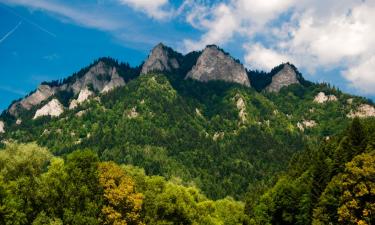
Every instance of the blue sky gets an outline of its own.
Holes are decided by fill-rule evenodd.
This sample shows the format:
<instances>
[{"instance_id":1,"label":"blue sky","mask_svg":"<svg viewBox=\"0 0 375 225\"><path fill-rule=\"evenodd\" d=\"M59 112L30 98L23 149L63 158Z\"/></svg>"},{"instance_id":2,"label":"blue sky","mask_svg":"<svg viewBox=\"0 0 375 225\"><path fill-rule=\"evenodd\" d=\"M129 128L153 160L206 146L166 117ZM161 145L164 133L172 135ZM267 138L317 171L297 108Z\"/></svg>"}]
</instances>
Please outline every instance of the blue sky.
<instances>
[{"instance_id":1,"label":"blue sky","mask_svg":"<svg viewBox=\"0 0 375 225\"><path fill-rule=\"evenodd\" d=\"M230 0L220 1L198 0L67 0L0 0L0 110L5 109L11 101L20 98L37 87L40 82L62 78L68 76L102 56L110 56L135 66L140 64L147 56L150 49L159 42L163 42L181 52L201 49L208 44L217 44L243 62L248 68L268 70L283 62L289 61L295 64L308 80L329 82L345 91L375 99L375 1L347 0L333 0L328 3L322 0L268 0Z\"/></svg>"}]
</instances>

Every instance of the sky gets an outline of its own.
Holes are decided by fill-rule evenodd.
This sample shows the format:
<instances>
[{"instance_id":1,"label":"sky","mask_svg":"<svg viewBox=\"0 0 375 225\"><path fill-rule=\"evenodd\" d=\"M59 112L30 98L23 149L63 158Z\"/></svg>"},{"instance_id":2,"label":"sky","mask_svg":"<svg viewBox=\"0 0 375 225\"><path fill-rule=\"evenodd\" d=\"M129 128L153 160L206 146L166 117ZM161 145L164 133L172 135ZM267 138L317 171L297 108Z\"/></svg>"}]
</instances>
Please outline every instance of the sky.
<instances>
[{"instance_id":1,"label":"sky","mask_svg":"<svg viewBox=\"0 0 375 225\"><path fill-rule=\"evenodd\" d=\"M317 82L328 82L346 92L367 97L375 100L375 0L213 0L0 0L0 110L6 109L13 100L20 98L36 88L41 82L65 78L100 57L109 56L135 66L141 64L153 46L161 42L183 53L201 49L210 44L217 44L243 63L247 68L267 71L284 62L290 62L297 66L306 79Z\"/></svg>"}]
</instances>

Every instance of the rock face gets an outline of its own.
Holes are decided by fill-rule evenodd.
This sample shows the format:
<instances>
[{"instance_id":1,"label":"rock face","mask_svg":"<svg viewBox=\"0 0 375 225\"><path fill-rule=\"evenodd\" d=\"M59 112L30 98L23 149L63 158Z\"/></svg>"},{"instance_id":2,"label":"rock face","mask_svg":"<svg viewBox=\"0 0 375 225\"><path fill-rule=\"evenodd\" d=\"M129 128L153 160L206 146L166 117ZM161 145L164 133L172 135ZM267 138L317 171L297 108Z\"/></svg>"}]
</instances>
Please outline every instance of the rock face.
<instances>
[{"instance_id":1,"label":"rock face","mask_svg":"<svg viewBox=\"0 0 375 225\"><path fill-rule=\"evenodd\" d=\"M237 62L230 56L226 54L222 51L216 46L207 46L199 57L197 61L196 65L194 65L191 71L187 74L186 78L190 78L204 82L215 80L220 80L228 82L237 83L246 86L250 87L250 82L247 73L245 69L241 64Z\"/></svg>"},{"instance_id":2,"label":"rock face","mask_svg":"<svg viewBox=\"0 0 375 225\"><path fill-rule=\"evenodd\" d=\"M78 79L72 84L66 84L61 87L62 90L73 90L74 94L78 94L82 90L86 88L90 85L95 90L101 92L106 92L116 87L123 86L125 85L125 81L120 77L115 67L111 67L107 65L103 62L99 61L96 65L91 68L85 75Z\"/></svg>"},{"instance_id":3,"label":"rock face","mask_svg":"<svg viewBox=\"0 0 375 225\"><path fill-rule=\"evenodd\" d=\"M89 97L94 95L95 94L91 91L86 87L87 88L82 89L79 94L77 99L72 100L69 106L69 109L73 109L77 107L80 104L87 100Z\"/></svg>"},{"instance_id":4,"label":"rock face","mask_svg":"<svg viewBox=\"0 0 375 225\"><path fill-rule=\"evenodd\" d=\"M3 121L0 121L0 133L5 133L5 125Z\"/></svg>"},{"instance_id":5,"label":"rock face","mask_svg":"<svg viewBox=\"0 0 375 225\"><path fill-rule=\"evenodd\" d=\"M80 92L86 89L90 86L96 91L103 93L107 92L117 87L124 86L125 82L123 78L118 74L116 67L107 65L104 61L99 61L98 63L90 68L87 73L80 77L75 80L71 83L67 83L60 85L54 86L52 87L48 85L40 85L36 91L32 94L17 102L10 106L8 112L14 116L18 116L19 109L23 109L30 110L34 106L38 105L55 94L61 91L71 91L75 94L80 94L79 99L75 102L71 101L71 107L74 108L77 104L82 102L80 98L87 98L88 91L84 92L82 96Z\"/></svg>"},{"instance_id":6,"label":"rock face","mask_svg":"<svg viewBox=\"0 0 375 225\"><path fill-rule=\"evenodd\" d=\"M180 68L180 65L178 57L179 54L175 52L171 49L170 48L165 46L161 43L160 43L152 50L147 60L144 64L141 71L141 74L146 74L150 72L161 72L166 71L170 72L179 68Z\"/></svg>"},{"instance_id":7,"label":"rock face","mask_svg":"<svg viewBox=\"0 0 375 225\"><path fill-rule=\"evenodd\" d=\"M302 132L306 129L304 128L312 128L316 126L318 124L313 120L305 120L301 122L299 122L298 121L297 126Z\"/></svg>"},{"instance_id":8,"label":"rock face","mask_svg":"<svg viewBox=\"0 0 375 225\"><path fill-rule=\"evenodd\" d=\"M372 106L367 104L363 104L359 106L356 112L352 112L347 115L347 117L352 118L357 117L361 118L370 117L375 117L375 110L374 106Z\"/></svg>"},{"instance_id":9,"label":"rock face","mask_svg":"<svg viewBox=\"0 0 375 225\"><path fill-rule=\"evenodd\" d=\"M38 117L45 116L57 117L60 115L64 112L64 108L62 104L56 99L52 99L51 101L44 106L38 110L37 110L33 119L40 118Z\"/></svg>"},{"instance_id":10,"label":"rock face","mask_svg":"<svg viewBox=\"0 0 375 225\"><path fill-rule=\"evenodd\" d=\"M36 91L30 95L20 101L16 102L12 105L11 106L8 111L11 115L16 116L17 116L18 112L17 114L18 109L22 108L28 110L29 110L34 106L39 104L57 92L55 87L53 88L47 85L40 85Z\"/></svg>"},{"instance_id":11,"label":"rock face","mask_svg":"<svg viewBox=\"0 0 375 225\"><path fill-rule=\"evenodd\" d=\"M237 98L236 102L236 106L238 110L239 111L238 116L240 120L240 124L242 124L246 123L247 119L246 105L245 102L241 96L236 95L235 99L236 98Z\"/></svg>"},{"instance_id":12,"label":"rock face","mask_svg":"<svg viewBox=\"0 0 375 225\"><path fill-rule=\"evenodd\" d=\"M334 95L327 95L323 92L319 92L314 99L314 102L321 104L322 104L329 101L337 101L337 97Z\"/></svg>"},{"instance_id":13,"label":"rock face","mask_svg":"<svg viewBox=\"0 0 375 225\"><path fill-rule=\"evenodd\" d=\"M111 79L104 87L101 91L101 93L105 93L110 91L118 87L124 86L125 84L125 82L122 77L120 77L118 73L116 68L113 68L112 72Z\"/></svg>"},{"instance_id":14,"label":"rock face","mask_svg":"<svg viewBox=\"0 0 375 225\"><path fill-rule=\"evenodd\" d=\"M272 77L272 81L270 85L267 86L265 90L269 92L279 92L281 88L294 84L299 84L299 82L297 78L297 74L296 72L291 65L287 64L284 64L283 68L276 74Z\"/></svg>"},{"instance_id":15,"label":"rock face","mask_svg":"<svg viewBox=\"0 0 375 225\"><path fill-rule=\"evenodd\" d=\"M81 103L87 100L90 96L94 95L95 94L88 89L89 88L85 88L81 90L77 99L77 102L80 103Z\"/></svg>"}]
</instances>

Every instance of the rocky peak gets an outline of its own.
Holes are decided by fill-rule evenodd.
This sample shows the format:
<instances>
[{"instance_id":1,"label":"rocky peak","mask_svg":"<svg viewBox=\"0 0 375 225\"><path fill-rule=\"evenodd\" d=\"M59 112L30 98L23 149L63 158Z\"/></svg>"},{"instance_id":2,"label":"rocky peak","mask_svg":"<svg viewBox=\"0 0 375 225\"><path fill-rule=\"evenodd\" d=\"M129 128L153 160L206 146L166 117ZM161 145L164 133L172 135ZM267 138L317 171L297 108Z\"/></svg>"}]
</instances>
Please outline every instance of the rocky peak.
<instances>
[{"instance_id":1,"label":"rocky peak","mask_svg":"<svg viewBox=\"0 0 375 225\"><path fill-rule=\"evenodd\" d=\"M183 56L169 48L161 43L158 44L158 45L154 47L145 63L144 63L142 67L141 74L146 74L150 72L154 72L158 71L160 72L167 71L169 72L180 68L180 59Z\"/></svg>"},{"instance_id":2,"label":"rocky peak","mask_svg":"<svg viewBox=\"0 0 375 225\"><path fill-rule=\"evenodd\" d=\"M116 87L123 86L125 85L125 81L123 79L118 73L116 67L109 66L102 61L99 61L97 64L90 68L88 72L80 78L76 80L73 84L67 84L63 89L71 89L76 95L82 90L90 86L95 90L99 92L106 92Z\"/></svg>"},{"instance_id":3,"label":"rocky peak","mask_svg":"<svg viewBox=\"0 0 375 225\"><path fill-rule=\"evenodd\" d=\"M57 117L63 113L64 112L64 108L62 104L56 99L52 99L51 101L38 110L36 112L33 118L34 119L38 118L42 116L46 116Z\"/></svg>"},{"instance_id":4,"label":"rocky peak","mask_svg":"<svg viewBox=\"0 0 375 225\"><path fill-rule=\"evenodd\" d=\"M211 46L207 46L199 57L195 66L193 66L192 70L187 74L186 78L190 78L204 82L215 80L220 80L228 82L237 83L250 87L250 82L245 69L239 62L235 61L232 57L225 53L216 46L212 45Z\"/></svg>"},{"instance_id":5,"label":"rocky peak","mask_svg":"<svg viewBox=\"0 0 375 225\"><path fill-rule=\"evenodd\" d=\"M21 100L14 103L9 107L8 112L12 115L17 117L20 111L18 110L30 110L34 106L38 105L52 96L61 91L71 91L75 94L79 94L82 90L86 90L88 87L92 87L94 90L102 93L107 92L117 87L124 86L125 82L123 78L119 75L116 66L110 66L102 60L93 66L83 75L73 79L66 83L61 84L59 83L52 85L43 84L39 86L35 92L26 97Z\"/></svg>"},{"instance_id":6,"label":"rocky peak","mask_svg":"<svg viewBox=\"0 0 375 225\"><path fill-rule=\"evenodd\" d=\"M298 76L296 71L295 70L291 65L287 63L288 64L283 64L281 70L276 73L272 78L272 82L266 87L266 91L271 92L279 92L281 88L294 84L299 84Z\"/></svg>"},{"instance_id":7,"label":"rocky peak","mask_svg":"<svg viewBox=\"0 0 375 225\"><path fill-rule=\"evenodd\" d=\"M11 115L16 116L17 116L18 112L19 109L22 108L28 110L29 110L34 106L39 104L43 101L47 99L51 96L56 93L56 87L51 87L48 85L40 85L35 92L31 94L23 99L19 101L18 101L11 105L8 111Z\"/></svg>"}]
</instances>

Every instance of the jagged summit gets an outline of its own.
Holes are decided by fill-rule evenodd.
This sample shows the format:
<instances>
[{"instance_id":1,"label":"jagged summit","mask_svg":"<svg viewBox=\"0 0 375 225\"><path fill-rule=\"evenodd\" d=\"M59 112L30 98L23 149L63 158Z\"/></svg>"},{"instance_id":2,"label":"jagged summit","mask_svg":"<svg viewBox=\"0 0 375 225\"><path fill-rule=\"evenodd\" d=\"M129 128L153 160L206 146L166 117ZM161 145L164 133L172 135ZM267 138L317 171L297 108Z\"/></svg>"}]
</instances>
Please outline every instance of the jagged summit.
<instances>
[{"instance_id":1,"label":"jagged summit","mask_svg":"<svg viewBox=\"0 0 375 225\"><path fill-rule=\"evenodd\" d=\"M204 50L196 52L191 52L184 55L159 42L152 50L146 61L142 66L134 68L125 63L118 63L116 60L106 57L98 59L94 63L69 77L61 81L43 82L38 89L22 99L14 102L8 109L8 113L16 118L20 117L21 112L40 109L40 105L48 101L57 96L70 96L64 99L59 99L65 108L75 108L77 97L83 90L90 89L94 95L107 92L120 86L142 74L146 74L150 72L169 72L174 75L176 79L194 79L202 82L217 81L223 81L231 83L236 83L248 87L252 87L259 91L265 90L269 92L279 92L281 88L298 83L303 84L303 78L296 68L291 64L287 63L276 67L269 73L259 73L253 70L254 76L251 71L247 71L242 64L216 45L208 45Z\"/></svg>"},{"instance_id":2,"label":"jagged summit","mask_svg":"<svg viewBox=\"0 0 375 225\"><path fill-rule=\"evenodd\" d=\"M24 98L13 103L8 109L8 113L18 118L20 112L25 110L28 111L55 95L61 93L72 93L72 95L78 95L81 91L90 87L95 91L101 93L107 92L117 87L125 85L125 81L120 75L116 66L105 60L98 60L97 62L75 74L67 78L62 82L55 81L51 82L43 82L34 93L33 92Z\"/></svg>"},{"instance_id":3,"label":"jagged summit","mask_svg":"<svg viewBox=\"0 0 375 225\"><path fill-rule=\"evenodd\" d=\"M148 58L142 67L141 74L146 74L150 72L171 72L171 71L179 69L181 65L181 61L183 57L180 53L175 52L172 48L166 46L162 43L160 43L154 47L151 52Z\"/></svg>"},{"instance_id":4,"label":"jagged summit","mask_svg":"<svg viewBox=\"0 0 375 225\"><path fill-rule=\"evenodd\" d=\"M77 95L81 90L90 86L96 91L101 92L107 91L116 87L125 85L125 82L119 75L116 67L108 65L104 61L99 61L96 65L92 66L87 73L86 73L81 77L75 80L75 82L71 84L70 83L60 86L60 89L63 90L73 91Z\"/></svg>"},{"instance_id":5,"label":"jagged summit","mask_svg":"<svg viewBox=\"0 0 375 225\"><path fill-rule=\"evenodd\" d=\"M245 69L239 62L233 59L230 55L225 53L215 45L210 45L205 48L190 72L189 71L186 77L204 82L215 80L220 80L234 83L238 83L250 87L250 82Z\"/></svg>"},{"instance_id":6,"label":"jagged summit","mask_svg":"<svg viewBox=\"0 0 375 225\"><path fill-rule=\"evenodd\" d=\"M284 87L294 84L300 84L300 76L296 70L294 66L289 63L285 63L276 68L275 69L272 75L272 80L270 84L265 88L266 91L271 92L278 92Z\"/></svg>"},{"instance_id":7,"label":"jagged summit","mask_svg":"<svg viewBox=\"0 0 375 225\"><path fill-rule=\"evenodd\" d=\"M17 116L20 109L24 109L29 110L34 106L39 104L43 101L50 97L54 94L56 93L56 87L52 87L48 85L44 84L40 85L39 85L36 91L30 94L23 99L20 100L13 103L8 110L9 113L14 116Z\"/></svg>"}]
</instances>

